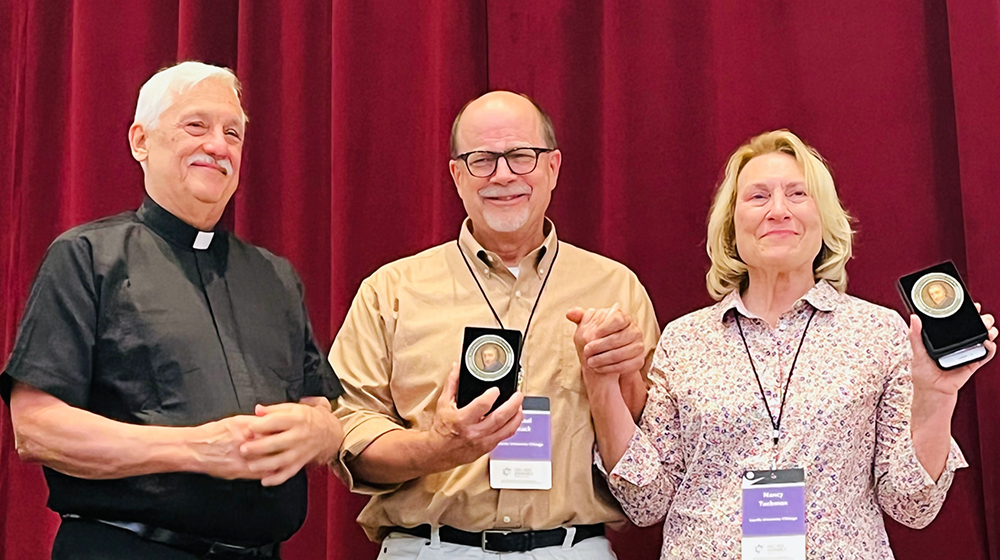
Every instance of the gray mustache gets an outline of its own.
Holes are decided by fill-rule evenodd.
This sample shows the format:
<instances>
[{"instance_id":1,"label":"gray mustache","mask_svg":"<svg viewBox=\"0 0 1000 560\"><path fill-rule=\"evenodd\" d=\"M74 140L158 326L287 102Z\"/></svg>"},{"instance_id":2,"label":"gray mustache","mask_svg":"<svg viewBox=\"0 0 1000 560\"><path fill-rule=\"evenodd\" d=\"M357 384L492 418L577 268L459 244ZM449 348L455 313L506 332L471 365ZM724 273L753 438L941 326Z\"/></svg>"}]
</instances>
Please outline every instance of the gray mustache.
<instances>
[{"instance_id":1,"label":"gray mustache","mask_svg":"<svg viewBox=\"0 0 1000 560\"><path fill-rule=\"evenodd\" d=\"M189 165L195 163L205 163L216 164L223 168L227 176L233 174L233 169L232 164L228 158L222 159L216 159L204 154L197 154L188 158L187 163Z\"/></svg>"}]
</instances>

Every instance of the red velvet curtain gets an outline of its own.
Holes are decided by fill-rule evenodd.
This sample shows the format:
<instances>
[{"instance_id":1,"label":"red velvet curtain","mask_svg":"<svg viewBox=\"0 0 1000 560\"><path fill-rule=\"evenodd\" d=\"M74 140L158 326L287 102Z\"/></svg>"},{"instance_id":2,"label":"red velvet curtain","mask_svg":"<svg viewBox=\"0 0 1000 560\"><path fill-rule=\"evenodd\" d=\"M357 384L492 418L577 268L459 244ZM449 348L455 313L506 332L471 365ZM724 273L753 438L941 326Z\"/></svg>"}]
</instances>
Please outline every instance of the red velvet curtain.
<instances>
[{"instance_id":1,"label":"red velvet curtain","mask_svg":"<svg viewBox=\"0 0 1000 560\"><path fill-rule=\"evenodd\" d=\"M815 146L831 162L844 204L857 220L856 259L849 265L851 294L900 310L894 278L939 260L953 259L986 309L1000 312L1000 10L995 0L860 1L830 2L691 0L669 2L446 0L153 1L0 0L0 354L9 355L30 282L49 242L68 227L137 206L142 196L141 170L130 157L126 137L139 87L156 69L186 58L233 67L244 82L248 127L242 184L224 220L237 233L291 259L304 279L312 319L321 338L331 341L361 280L383 263L455 237L464 212L447 173L447 139L452 118L464 102L488 89L507 88L531 94L553 115L565 162L550 212L563 238L626 263L639 274L653 300L662 323L711 302L704 287L706 214L726 156L743 140L768 128L789 127ZM976 375L960 395L953 431L972 466L960 471L938 520L920 532L889 524L893 548L900 559L949 558L1000 560L1000 383L996 361ZM16 459L8 412L0 409L0 559L45 559L58 521L44 506L46 492L39 468ZM289 560L373 558L376 553L353 521L365 498L350 495L323 470L313 470L308 522L286 549ZM632 530L614 537L622 560L657 558L660 529Z\"/></svg>"}]
</instances>

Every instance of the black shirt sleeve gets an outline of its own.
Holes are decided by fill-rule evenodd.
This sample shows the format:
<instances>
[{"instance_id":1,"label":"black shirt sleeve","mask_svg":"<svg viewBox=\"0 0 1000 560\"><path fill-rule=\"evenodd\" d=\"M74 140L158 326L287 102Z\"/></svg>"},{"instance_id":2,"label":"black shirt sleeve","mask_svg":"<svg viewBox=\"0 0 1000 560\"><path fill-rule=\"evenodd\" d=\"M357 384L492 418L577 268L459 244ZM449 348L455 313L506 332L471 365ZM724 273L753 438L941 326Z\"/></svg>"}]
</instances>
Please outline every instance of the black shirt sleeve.
<instances>
[{"instance_id":1,"label":"black shirt sleeve","mask_svg":"<svg viewBox=\"0 0 1000 560\"><path fill-rule=\"evenodd\" d=\"M332 368L325 354L321 350L316 340L304 301L304 290L300 279L295 275L302 307L302 315L305 324L304 333L305 340L303 372L304 372L304 396L323 396L334 401L344 392L341 382Z\"/></svg>"},{"instance_id":2,"label":"black shirt sleeve","mask_svg":"<svg viewBox=\"0 0 1000 560\"><path fill-rule=\"evenodd\" d=\"M90 389L97 317L98 298L94 277L90 243L84 238L64 235L56 240L47 251L31 289L19 329L13 352L0 379L0 392L8 405L13 380L22 382L44 391L69 404L81 408L86 407Z\"/></svg>"}]
</instances>

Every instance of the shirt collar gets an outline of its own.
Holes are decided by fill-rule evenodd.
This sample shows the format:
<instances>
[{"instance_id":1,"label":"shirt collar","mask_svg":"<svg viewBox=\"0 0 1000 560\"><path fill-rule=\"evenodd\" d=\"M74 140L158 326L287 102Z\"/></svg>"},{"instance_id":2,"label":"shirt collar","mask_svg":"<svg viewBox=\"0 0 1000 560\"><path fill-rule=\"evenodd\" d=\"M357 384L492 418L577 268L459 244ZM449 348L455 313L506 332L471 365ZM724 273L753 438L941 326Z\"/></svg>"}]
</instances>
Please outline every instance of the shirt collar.
<instances>
[{"instance_id":1,"label":"shirt collar","mask_svg":"<svg viewBox=\"0 0 1000 560\"><path fill-rule=\"evenodd\" d=\"M139 220L155 232L166 239L180 246L194 250L204 250L210 248L215 236L216 231L201 231L178 218L160 206L147 195L145 195L143 202L137 213Z\"/></svg>"},{"instance_id":2,"label":"shirt collar","mask_svg":"<svg viewBox=\"0 0 1000 560\"><path fill-rule=\"evenodd\" d=\"M542 278L547 273L555 256L558 243L555 226L549 219L545 218L543 229L545 237L541 245L532 251L519 263L521 275L525 274L530 266L532 272ZM502 267L506 268L499 255L482 247L472 234L472 220L466 217L461 227L459 238L459 244L462 250L473 265L484 265L490 270L496 270Z\"/></svg>"},{"instance_id":3,"label":"shirt collar","mask_svg":"<svg viewBox=\"0 0 1000 560\"><path fill-rule=\"evenodd\" d=\"M820 311L827 312L833 311L844 295L840 293L825 280L820 280L791 307L796 310L806 303ZM745 306L737 288L725 296L717 305L718 319L723 321L729 311L734 309L743 316L750 318L760 318L745 308Z\"/></svg>"}]
</instances>

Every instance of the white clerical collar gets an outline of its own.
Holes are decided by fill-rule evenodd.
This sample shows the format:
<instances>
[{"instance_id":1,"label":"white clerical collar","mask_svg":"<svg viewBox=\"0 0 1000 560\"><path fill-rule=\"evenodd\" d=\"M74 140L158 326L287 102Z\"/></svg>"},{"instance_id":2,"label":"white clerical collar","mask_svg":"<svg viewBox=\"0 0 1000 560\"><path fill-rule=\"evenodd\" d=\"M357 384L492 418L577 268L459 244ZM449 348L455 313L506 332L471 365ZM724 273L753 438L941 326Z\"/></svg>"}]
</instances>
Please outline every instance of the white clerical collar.
<instances>
[{"instance_id":1,"label":"white clerical collar","mask_svg":"<svg viewBox=\"0 0 1000 560\"><path fill-rule=\"evenodd\" d=\"M511 266L513 267L508 267L509 271L512 273L515 278L517 278L519 274L519 266Z\"/></svg>"},{"instance_id":2,"label":"white clerical collar","mask_svg":"<svg viewBox=\"0 0 1000 560\"><path fill-rule=\"evenodd\" d=\"M211 231L199 231L194 240L192 247L196 250L205 250L209 248L215 233Z\"/></svg>"}]
</instances>

